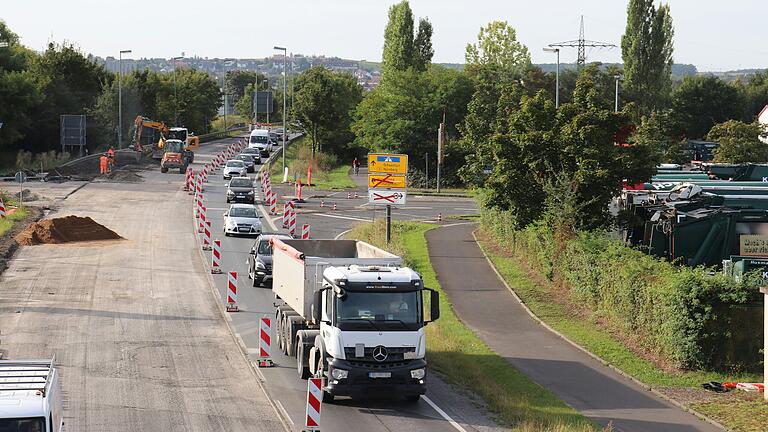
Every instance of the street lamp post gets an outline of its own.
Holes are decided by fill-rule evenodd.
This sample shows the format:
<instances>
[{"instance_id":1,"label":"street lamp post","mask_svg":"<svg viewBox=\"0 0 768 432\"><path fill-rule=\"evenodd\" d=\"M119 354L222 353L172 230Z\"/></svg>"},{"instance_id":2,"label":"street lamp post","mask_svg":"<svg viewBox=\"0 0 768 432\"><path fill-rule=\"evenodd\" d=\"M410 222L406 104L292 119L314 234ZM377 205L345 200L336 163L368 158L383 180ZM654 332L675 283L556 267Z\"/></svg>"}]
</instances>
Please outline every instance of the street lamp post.
<instances>
[{"instance_id":1,"label":"street lamp post","mask_svg":"<svg viewBox=\"0 0 768 432\"><path fill-rule=\"evenodd\" d=\"M619 82L621 78L621 75L616 74L618 75L614 75L615 83L615 112L618 113L619 99Z\"/></svg>"},{"instance_id":2,"label":"street lamp post","mask_svg":"<svg viewBox=\"0 0 768 432\"><path fill-rule=\"evenodd\" d=\"M122 96L121 87L122 65L122 55L127 54L133 52L130 50L120 50L119 52L118 91L118 130L118 148L121 149L123 148L122 133Z\"/></svg>"},{"instance_id":3,"label":"street lamp post","mask_svg":"<svg viewBox=\"0 0 768 432\"><path fill-rule=\"evenodd\" d=\"M274 46L275 50L283 51L284 62L283 73L283 131L282 135L283 141L282 155L283 171L285 171L286 164L285 159L286 135L287 135L286 120L286 92L287 86L286 82L287 78L287 48L284 47Z\"/></svg>"},{"instance_id":4,"label":"street lamp post","mask_svg":"<svg viewBox=\"0 0 768 432\"><path fill-rule=\"evenodd\" d=\"M182 56L176 57L171 58L173 66L173 73L174 95L174 126L178 126L178 99L177 95L176 74L176 61L180 60L184 58L184 54L182 51Z\"/></svg>"},{"instance_id":5,"label":"street lamp post","mask_svg":"<svg viewBox=\"0 0 768 432\"><path fill-rule=\"evenodd\" d=\"M556 65L556 98L555 102L556 104L556 108L559 108L559 79L560 57L560 48L543 48L544 52L556 53L557 62Z\"/></svg>"}]
</instances>

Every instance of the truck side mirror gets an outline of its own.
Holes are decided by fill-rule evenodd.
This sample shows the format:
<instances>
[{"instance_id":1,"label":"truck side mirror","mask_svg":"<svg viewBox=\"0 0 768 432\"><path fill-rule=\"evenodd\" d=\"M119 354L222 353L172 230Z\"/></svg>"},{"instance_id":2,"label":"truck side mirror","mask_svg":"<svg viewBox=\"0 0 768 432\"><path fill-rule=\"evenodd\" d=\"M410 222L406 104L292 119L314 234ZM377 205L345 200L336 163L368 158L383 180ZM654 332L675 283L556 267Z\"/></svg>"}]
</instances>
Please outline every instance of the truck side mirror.
<instances>
[{"instance_id":1,"label":"truck side mirror","mask_svg":"<svg viewBox=\"0 0 768 432\"><path fill-rule=\"evenodd\" d=\"M435 321L439 318L440 314L439 303L439 292L432 289L426 288L430 293L430 320L424 322L431 322Z\"/></svg>"},{"instance_id":2,"label":"truck side mirror","mask_svg":"<svg viewBox=\"0 0 768 432\"><path fill-rule=\"evenodd\" d=\"M322 297L325 290L324 289L314 292L314 299L312 312L313 314L313 320L316 324L320 324L322 317Z\"/></svg>"}]
</instances>

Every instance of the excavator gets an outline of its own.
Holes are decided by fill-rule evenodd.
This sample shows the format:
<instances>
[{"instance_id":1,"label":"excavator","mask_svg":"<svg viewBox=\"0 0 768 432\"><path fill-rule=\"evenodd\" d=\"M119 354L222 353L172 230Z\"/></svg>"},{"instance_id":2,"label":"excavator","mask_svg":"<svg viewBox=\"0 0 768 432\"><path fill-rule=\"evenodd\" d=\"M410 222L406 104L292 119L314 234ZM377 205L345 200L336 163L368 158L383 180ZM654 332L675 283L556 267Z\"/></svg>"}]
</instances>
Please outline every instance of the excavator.
<instances>
[{"instance_id":1,"label":"excavator","mask_svg":"<svg viewBox=\"0 0 768 432\"><path fill-rule=\"evenodd\" d=\"M152 145L152 159L161 159L161 172L167 172L169 168L179 168L181 173L185 172L187 166L194 161L194 149L199 148L199 138L189 133L186 128L168 128L164 122L151 120L142 116L137 116L134 122L135 128L133 136L133 147L140 152L143 146ZM157 134L146 133L145 129L153 129ZM173 145L168 145L168 141L173 141Z\"/></svg>"}]
</instances>

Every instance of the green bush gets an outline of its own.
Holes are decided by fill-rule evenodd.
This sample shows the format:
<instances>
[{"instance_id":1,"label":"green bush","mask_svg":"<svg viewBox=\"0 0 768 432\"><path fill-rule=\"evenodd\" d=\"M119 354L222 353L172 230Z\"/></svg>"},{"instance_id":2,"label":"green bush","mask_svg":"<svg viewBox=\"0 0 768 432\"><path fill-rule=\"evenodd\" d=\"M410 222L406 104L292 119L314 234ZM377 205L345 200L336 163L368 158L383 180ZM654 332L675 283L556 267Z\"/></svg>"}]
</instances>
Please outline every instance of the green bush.
<instances>
[{"instance_id":1,"label":"green bush","mask_svg":"<svg viewBox=\"0 0 768 432\"><path fill-rule=\"evenodd\" d=\"M745 343L744 314L753 314L757 309L747 307L759 302L759 291L748 281L739 283L711 269L678 266L631 248L603 233L581 232L565 237L559 236L546 224L538 223L518 231L513 230L511 221L514 216L502 211L485 209L480 219L484 230L512 255L527 262L535 271L564 288L569 300L591 315L593 319L637 348L669 365L682 369L739 370L756 370L761 359L759 349L762 332L748 335L751 342Z\"/></svg>"},{"instance_id":2,"label":"green bush","mask_svg":"<svg viewBox=\"0 0 768 432\"><path fill-rule=\"evenodd\" d=\"M16 169L26 169L36 171L41 169L46 170L54 168L71 159L71 155L67 152L62 152L50 151L37 154L32 154L31 152L20 150L16 156Z\"/></svg>"}]
</instances>

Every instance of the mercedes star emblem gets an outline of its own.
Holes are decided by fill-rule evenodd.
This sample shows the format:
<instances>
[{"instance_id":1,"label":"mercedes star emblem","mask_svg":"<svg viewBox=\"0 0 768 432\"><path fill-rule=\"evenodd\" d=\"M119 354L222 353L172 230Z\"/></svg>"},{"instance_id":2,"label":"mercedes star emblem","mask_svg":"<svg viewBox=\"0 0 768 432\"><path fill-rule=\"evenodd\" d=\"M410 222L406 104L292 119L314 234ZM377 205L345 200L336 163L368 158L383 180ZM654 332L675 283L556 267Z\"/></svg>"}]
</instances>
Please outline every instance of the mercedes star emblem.
<instances>
[{"instance_id":1,"label":"mercedes star emblem","mask_svg":"<svg viewBox=\"0 0 768 432\"><path fill-rule=\"evenodd\" d=\"M388 354L387 350L384 346L378 345L380 346L375 347L372 353L373 358L378 362L382 362L386 360L388 356Z\"/></svg>"}]
</instances>

